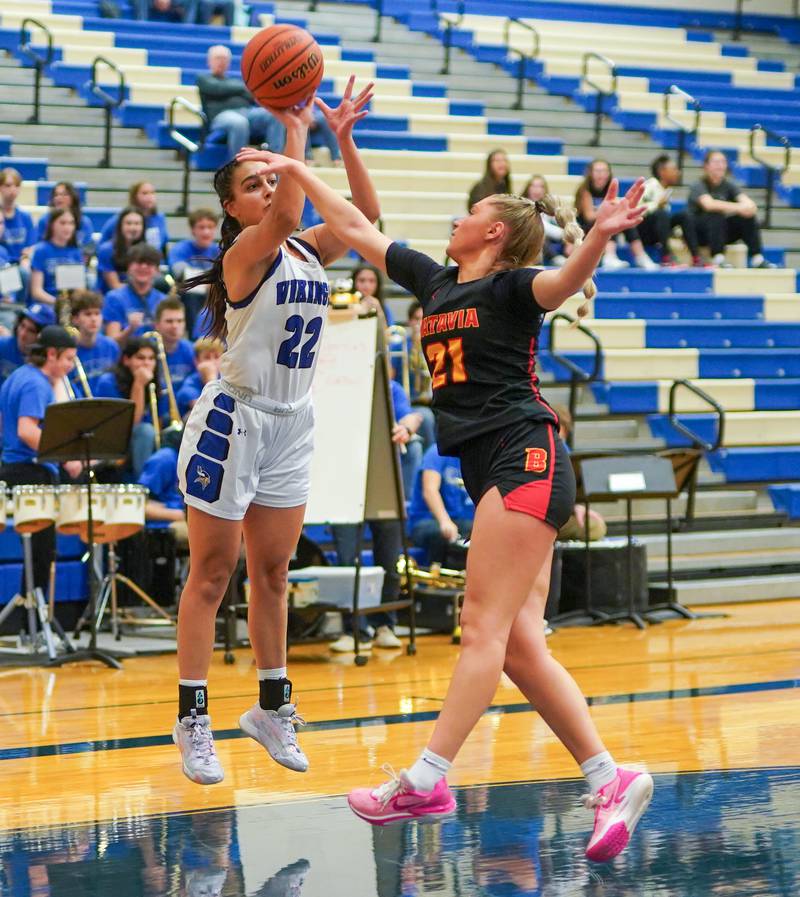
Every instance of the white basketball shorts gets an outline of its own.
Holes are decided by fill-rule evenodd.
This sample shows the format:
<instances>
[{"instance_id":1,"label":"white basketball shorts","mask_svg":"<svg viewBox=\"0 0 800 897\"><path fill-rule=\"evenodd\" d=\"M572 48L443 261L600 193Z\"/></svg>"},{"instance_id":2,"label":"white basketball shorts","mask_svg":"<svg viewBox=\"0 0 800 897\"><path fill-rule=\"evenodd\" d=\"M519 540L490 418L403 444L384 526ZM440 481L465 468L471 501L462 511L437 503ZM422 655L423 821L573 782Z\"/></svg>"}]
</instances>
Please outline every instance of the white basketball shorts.
<instances>
[{"instance_id":1,"label":"white basketball shorts","mask_svg":"<svg viewBox=\"0 0 800 897\"><path fill-rule=\"evenodd\" d=\"M187 421L178 459L179 485L187 505L225 519L242 520L250 504L276 508L296 507L306 503L309 494L314 418L310 395L293 406L276 403L264 398L248 395L222 381L215 381L206 385Z\"/></svg>"}]
</instances>

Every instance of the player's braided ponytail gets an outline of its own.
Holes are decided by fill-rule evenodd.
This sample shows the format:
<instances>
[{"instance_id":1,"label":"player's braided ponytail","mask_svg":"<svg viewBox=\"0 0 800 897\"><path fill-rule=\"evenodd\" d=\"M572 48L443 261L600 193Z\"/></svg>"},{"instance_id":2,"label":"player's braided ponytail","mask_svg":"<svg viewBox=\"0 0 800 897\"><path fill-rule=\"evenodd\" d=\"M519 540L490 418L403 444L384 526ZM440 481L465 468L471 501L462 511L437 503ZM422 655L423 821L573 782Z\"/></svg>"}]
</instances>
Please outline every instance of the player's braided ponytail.
<instances>
[{"instance_id":1,"label":"player's braided ponytail","mask_svg":"<svg viewBox=\"0 0 800 897\"><path fill-rule=\"evenodd\" d=\"M539 259L544 241L544 228L541 219L542 215L552 216L564 232L564 240L577 246L583 241L584 233L577 221L575 210L567 206L560 200L547 193L536 201L511 195L497 195L491 198L498 211L498 218L509 226L509 236L497 261L508 268L526 267ZM583 287L585 299L577 311L579 318L588 315L588 301L595 296L597 291L593 279L588 279Z\"/></svg>"},{"instance_id":2,"label":"player's braided ponytail","mask_svg":"<svg viewBox=\"0 0 800 897\"><path fill-rule=\"evenodd\" d=\"M210 316L210 323L204 335L213 338L225 339L227 330L225 316L227 293L223 277L223 260L226 252L232 245L242 229L238 221L224 210L225 203L233 198L233 176L237 166L236 160L231 160L215 172L213 184L223 209L224 215L221 225L221 235L219 243L219 252L212 265L208 270L184 281L181 287L181 292L187 292L202 285L209 285L203 308Z\"/></svg>"}]
</instances>

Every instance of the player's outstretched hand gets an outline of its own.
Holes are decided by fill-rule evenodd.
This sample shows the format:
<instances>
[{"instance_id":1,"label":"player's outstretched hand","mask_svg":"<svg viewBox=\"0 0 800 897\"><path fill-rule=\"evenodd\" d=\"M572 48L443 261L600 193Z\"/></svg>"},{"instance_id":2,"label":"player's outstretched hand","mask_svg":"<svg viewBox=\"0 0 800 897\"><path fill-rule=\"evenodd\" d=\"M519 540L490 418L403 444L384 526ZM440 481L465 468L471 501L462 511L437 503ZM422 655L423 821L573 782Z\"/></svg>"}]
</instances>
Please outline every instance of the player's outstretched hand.
<instances>
[{"instance_id":1,"label":"player's outstretched hand","mask_svg":"<svg viewBox=\"0 0 800 897\"><path fill-rule=\"evenodd\" d=\"M340 103L335 109L330 107L318 97L314 100L317 106L321 110L337 139L339 141L349 136L356 122L362 119L368 115L367 105L373 97L374 82L369 82L354 99L352 95L356 76L351 74Z\"/></svg>"},{"instance_id":2,"label":"player's outstretched hand","mask_svg":"<svg viewBox=\"0 0 800 897\"><path fill-rule=\"evenodd\" d=\"M644 191L644 178L638 178L623 198L618 198L619 183L616 178L611 181L604 200L598 209L594 225L603 235L610 237L639 224L644 216L646 208L640 204Z\"/></svg>"},{"instance_id":3,"label":"player's outstretched hand","mask_svg":"<svg viewBox=\"0 0 800 897\"><path fill-rule=\"evenodd\" d=\"M287 129L300 126L305 127L310 127L313 121L313 113L315 98L315 92L300 104L287 108L278 108L270 106L265 106L268 112L280 122Z\"/></svg>"},{"instance_id":4,"label":"player's outstretched hand","mask_svg":"<svg viewBox=\"0 0 800 897\"><path fill-rule=\"evenodd\" d=\"M254 161L266 163L269 173L274 174L290 174L294 166L303 164L287 156L267 150L262 150L249 146L245 146L236 154L236 162Z\"/></svg>"}]
</instances>

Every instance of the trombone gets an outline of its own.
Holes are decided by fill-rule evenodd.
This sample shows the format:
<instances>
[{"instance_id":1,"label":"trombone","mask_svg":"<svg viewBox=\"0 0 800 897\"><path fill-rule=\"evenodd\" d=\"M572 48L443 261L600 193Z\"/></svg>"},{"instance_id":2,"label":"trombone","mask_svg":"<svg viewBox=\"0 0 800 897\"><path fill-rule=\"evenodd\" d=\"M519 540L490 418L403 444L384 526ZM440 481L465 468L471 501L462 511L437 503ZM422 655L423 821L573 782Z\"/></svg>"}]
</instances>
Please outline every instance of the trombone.
<instances>
[{"instance_id":1,"label":"trombone","mask_svg":"<svg viewBox=\"0 0 800 897\"><path fill-rule=\"evenodd\" d=\"M157 434L157 445L160 446L161 436L168 430L182 430L184 425L178 407L174 387L168 365L165 346L161 335L157 330L145 332L142 337L154 341L156 348L157 360L162 372L164 387L168 400L169 416L169 423L166 428L161 428L158 419L157 410L154 406L153 392L150 396L151 414Z\"/></svg>"},{"instance_id":2,"label":"trombone","mask_svg":"<svg viewBox=\"0 0 800 897\"><path fill-rule=\"evenodd\" d=\"M74 361L75 367L75 372L84 394L83 398L93 398L92 393L85 370L80 359L76 353ZM74 386L69 377L65 375L64 380L65 389L69 401L74 401L77 397ZM64 327L76 340L79 338L79 329L70 324L65 324Z\"/></svg>"}]
</instances>

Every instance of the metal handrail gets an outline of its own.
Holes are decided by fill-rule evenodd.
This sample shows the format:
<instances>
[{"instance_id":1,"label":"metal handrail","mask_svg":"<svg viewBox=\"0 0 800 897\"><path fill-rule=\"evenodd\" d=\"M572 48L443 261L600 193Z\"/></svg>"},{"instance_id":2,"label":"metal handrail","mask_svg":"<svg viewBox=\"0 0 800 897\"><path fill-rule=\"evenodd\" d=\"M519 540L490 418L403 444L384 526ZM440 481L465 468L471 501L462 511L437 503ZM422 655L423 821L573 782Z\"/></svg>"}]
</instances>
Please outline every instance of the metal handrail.
<instances>
[{"instance_id":1,"label":"metal handrail","mask_svg":"<svg viewBox=\"0 0 800 897\"><path fill-rule=\"evenodd\" d=\"M743 4L744 0L736 0L734 15L734 27L732 30L732 40L736 41L740 40L743 29Z\"/></svg>"},{"instance_id":2,"label":"metal handrail","mask_svg":"<svg viewBox=\"0 0 800 897\"><path fill-rule=\"evenodd\" d=\"M615 63L607 57L592 51L584 53L582 60L582 81L597 91L595 111L594 136L590 142L590 146L598 146L600 139L602 113L604 99L614 95L617 90L618 77ZM611 91L608 92L590 80L588 75L589 63L591 59L595 59L603 63L609 70L612 80Z\"/></svg>"},{"instance_id":3,"label":"metal handrail","mask_svg":"<svg viewBox=\"0 0 800 897\"><path fill-rule=\"evenodd\" d=\"M383 0L375 0L376 20L376 28L375 33L372 39L373 43L379 43L381 40L381 35L384 12L384 4Z\"/></svg>"},{"instance_id":4,"label":"metal handrail","mask_svg":"<svg viewBox=\"0 0 800 897\"><path fill-rule=\"evenodd\" d=\"M450 62L452 43L452 31L460 25L465 16L465 4L464 0L458 0L456 14L457 18L453 19L447 17L453 13L440 12L439 7L439 0L430 0L431 10L437 17L437 25L444 21L445 25L444 44L444 58L442 68L438 74L444 75L448 75L450 71Z\"/></svg>"},{"instance_id":5,"label":"metal handrail","mask_svg":"<svg viewBox=\"0 0 800 897\"><path fill-rule=\"evenodd\" d=\"M102 55L97 55L93 61L89 86L92 94L103 102L105 110L105 130L104 155L98 166L105 168L111 167L112 110L120 107L125 99L125 93L126 83L124 74L115 63ZM114 97L99 85L97 78L97 70L100 65L104 65L116 73L118 80L118 96Z\"/></svg>"},{"instance_id":6,"label":"metal handrail","mask_svg":"<svg viewBox=\"0 0 800 897\"><path fill-rule=\"evenodd\" d=\"M28 118L28 123L38 124L40 120L40 101L41 77L43 69L51 64L54 54L52 33L46 25L37 19L26 17L22 22L20 28L19 51L32 60L35 70L34 97L34 109L32 115ZM27 25L34 25L44 32L47 39L47 51L44 57L40 56L33 48L27 29Z\"/></svg>"},{"instance_id":7,"label":"metal handrail","mask_svg":"<svg viewBox=\"0 0 800 897\"><path fill-rule=\"evenodd\" d=\"M676 379L670 389L669 397L668 416L670 425L683 435L692 441L693 445L702 448L708 452L716 451L722 444L724 439L725 417L725 412L722 406L711 396L687 379ZM709 405L717 413L717 431L716 438L713 443L708 443L696 434L678 419L678 413L675 408L675 398L677 391L682 387L691 392Z\"/></svg>"},{"instance_id":8,"label":"metal handrail","mask_svg":"<svg viewBox=\"0 0 800 897\"><path fill-rule=\"evenodd\" d=\"M755 124L750 128L749 145L749 151L752 158L766 169L767 182L766 189L766 205L763 226L768 228L771 222L772 204L774 189L774 182L776 173L780 176L788 169L791 163L792 144L786 136L777 133L759 124ZM779 169L765 160L758 157L755 151L755 134L760 131L767 137L777 141L784 147L784 160L783 167Z\"/></svg>"},{"instance_id":9,"label":"metal handrail","mask_svg":"<svg viewBox=\"0 0 800 897\"><path fill-rule=\"evenodd\" d=\"M208 119L201 107L180 96L176 96L170 101L168 122L170 130L169 137L176 142L180 148L178 152L184 159L184 168L181 203L177 210L177 214L187 214L189 203L189 187L192 156L203 147L207 135L208 125ZM194 141L179 131L175 121L175 114L178 107L182 108L194 115L199 119L201 126L201 139L199 143Z\"/></svg>"},{"instance_id":10,"label":"metal handrail","mask_svg":"<svg viewBox=\"0 0 800 897\"><path fill-rule=\"evenodd\" d=\"M699 127L702 107L700 102L676 84L671 84L664 92L663 113L665 120L674 125L678 130L678 168L682 173L684 157L686 149L686 138L688 134L695 138ZM671 96L680 96L693 106L695 114L692 130L687 129L679 120L673 117L670 111L670 100Z\"/></svg>"},{"instance_id":11,"label":"metal handrail","mask_svg":"<svg viewBox=\"0 0 800 897\"><path fill-rule=\"evenodd\" d=\"M541 36L539 31L533 26L515 17L508 17L504 24L504 43L509 53L518 55L517 86L517 93L516 100L512 108L520 111L523 107L523 100L524 86L527 70L526 61L533 61L539 57L541 42ZM533 41L530 53L511 47L509 43L511 27L515 24L527 30L532 35Z\"/></svg>"},{"instance_id":12,"label":"metal handrail","mask_svg":"<svg viewBox=\"0 0 800 897\"><path fill-rule=\"evenodd\" d=\"M577 388L579 384L587 384L596 380L599 376L603 360L603 351L601 341L595 332L572 316L564 312L558 312L550 317L550 323L547 348L551 357L570 372L570 389L568 405L570 415L574 420L577 401ZM558 353L555 348L554 341L557 320L564 320L573 328L585 334L593 342L595 351L592 370L590 374L567 357ZM574 428L570 432L567 439L568 446L572 447Z\"/></svg>"}]
</instances>

